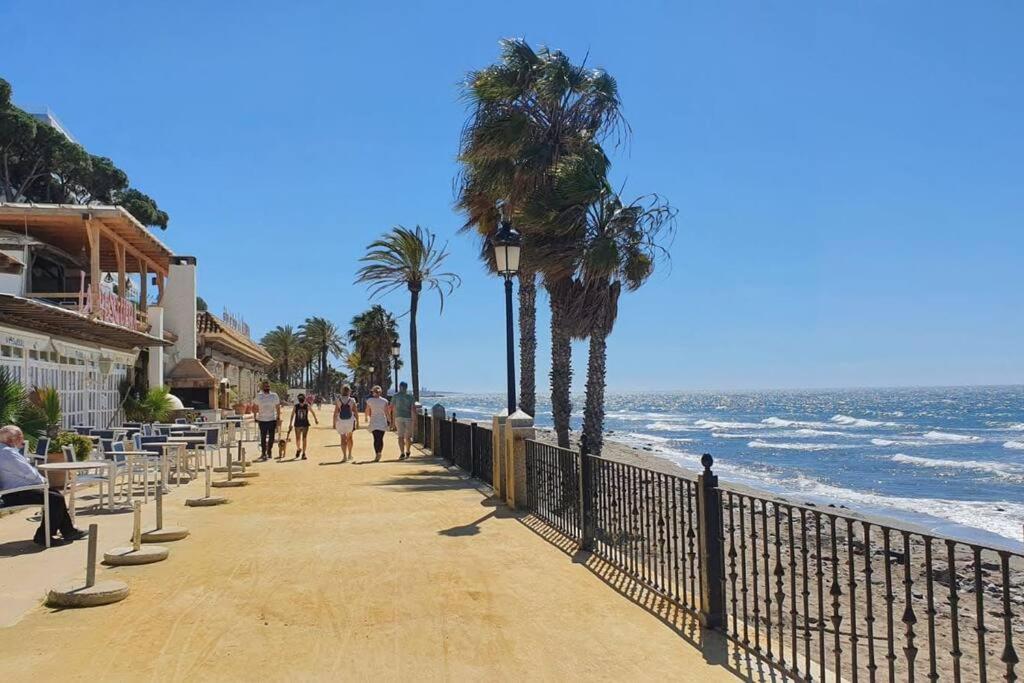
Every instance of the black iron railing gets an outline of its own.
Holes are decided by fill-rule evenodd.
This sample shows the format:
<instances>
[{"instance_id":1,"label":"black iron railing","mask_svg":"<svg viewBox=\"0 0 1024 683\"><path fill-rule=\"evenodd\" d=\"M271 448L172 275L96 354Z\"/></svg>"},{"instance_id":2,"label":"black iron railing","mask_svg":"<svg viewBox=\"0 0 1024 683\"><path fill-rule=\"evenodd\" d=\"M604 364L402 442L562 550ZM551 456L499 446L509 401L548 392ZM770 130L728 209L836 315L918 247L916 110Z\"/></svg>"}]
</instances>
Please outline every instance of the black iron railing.
<instances>
[{"instance_id":1,"label":"black iron railing","mask_svg":"<svg viewBox=\"0 0 1024 683\"><path fill-rule=\"evenodd\" d=\"M473 473L472 452L472 428L470 424L456 421L453 415L452 426L452 455L451 459L452 463L466 472Z\"/></svg>"},{"instance_id":2,"label":"black iron railing","mask_svg":"<svg viewBox=\"0 0 1024 683\"><path fill-rule=\"evenodd\" d=\"M580 539L582 535L580 508L579 465L579 454L571 450L527 439L525 447L527 485L527 503L528 509L566 536L573 539Z\"/></svg>"},{"instance_id":3,"label":"black iron railing","mask_svg":"<svg viewBox=\"0 0 1024 683\"><path fill-rule=\"evenodd\" d=\"M729 637L783 670L801 678L823 679L828 670L846 679L986 681L998 678L1013 682L1024 626L1013 622L1024 604L1023 558L1016 553L922 533L832 511L726 489L721 497L727 565L725 588Z\"/></svg>"},{"instance_id":4,"label":"black iron railing","mask_svg":"<svg viewBox=\"0 0 1024 683\"><path fill-rule=\"evenodd\" d=\"M481 427L472 422L471 426L472 456L472 466L471 475L493 486L493 471L492 438L491 430Z\"/></svg>"},{"instance_id":5,"label":"black iron railing","mask_svg":"<svg viewBox=\"0 0 1024 683\"><path fill-rule=\"evenodd\" d=\"M698 539L698 506L695 480L629 465L624 463L587 455L594 511L593 552L653 589L689 609L696 610L699 606L701 586Z\"/></svg>"}]
</instances>

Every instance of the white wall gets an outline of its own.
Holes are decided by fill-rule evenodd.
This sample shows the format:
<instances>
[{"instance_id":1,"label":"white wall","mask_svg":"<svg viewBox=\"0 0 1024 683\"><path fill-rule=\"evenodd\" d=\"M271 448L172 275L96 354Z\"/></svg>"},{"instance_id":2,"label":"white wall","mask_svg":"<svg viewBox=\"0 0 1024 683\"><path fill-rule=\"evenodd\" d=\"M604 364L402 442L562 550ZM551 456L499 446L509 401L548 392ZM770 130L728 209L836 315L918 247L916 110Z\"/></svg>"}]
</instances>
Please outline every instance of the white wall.
<instances>
[{"instance_id":1,"label":"white wall","mask_svg":"<svg viewBox=\"0 0 1024 683\"><path fill-rule=\"evenodd\" d=\"M171 355L176 362L186 358L196 358L197 344L196 319L197 312L196 307L197 285L196 266L192 264L171 264L163 293L162 302L164 310L164 328L176 334L178 338ZM169 369L174 367L172 363Z\"/></svg>"}]
</instances>

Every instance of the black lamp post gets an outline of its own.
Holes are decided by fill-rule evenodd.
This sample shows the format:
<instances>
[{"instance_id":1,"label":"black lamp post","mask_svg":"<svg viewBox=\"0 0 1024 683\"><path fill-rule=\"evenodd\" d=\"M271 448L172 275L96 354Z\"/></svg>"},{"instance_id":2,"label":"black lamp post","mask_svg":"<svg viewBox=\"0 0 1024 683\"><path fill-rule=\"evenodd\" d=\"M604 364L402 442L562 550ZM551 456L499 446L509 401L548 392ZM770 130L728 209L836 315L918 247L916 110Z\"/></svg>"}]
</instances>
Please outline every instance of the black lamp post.
<instances>
[{"instance_id":1,"label":"black lamp post","mask_svg":"<svg viewBox=\"0 0 1024 683\"><path fill-rule=\"evenodd\" d=\"M504 277L505 285L507 360L507 371L508 413L510 417L516 410L513 319L512 282L519 269L521 242L520 234L514 229L509 221L503 219L491 241L498 273Z\"/></svg>"},{"instance_id":2,"label":"black lamp post","mask_svg":"<svg viewBox=\"0 0 1024 683\"><path fill-rule=\"evenodd\" d=\"M397 338L393 342L391 351L393 359L394 373L394 378L393 393L397 392L398 388L398 363L401 351L401 345Z\"/></svg>"}]
</instances>

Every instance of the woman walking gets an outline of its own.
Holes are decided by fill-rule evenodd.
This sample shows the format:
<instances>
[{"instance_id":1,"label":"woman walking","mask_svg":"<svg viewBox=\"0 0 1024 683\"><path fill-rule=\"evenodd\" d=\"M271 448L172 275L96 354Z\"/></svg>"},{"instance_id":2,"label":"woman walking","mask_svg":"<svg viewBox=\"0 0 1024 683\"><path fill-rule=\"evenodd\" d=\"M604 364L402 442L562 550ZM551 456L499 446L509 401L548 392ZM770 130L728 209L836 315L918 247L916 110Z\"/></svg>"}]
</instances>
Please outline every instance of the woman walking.
<instances>
[{"instance_id":1,"label":"woman walking","mask_svg":"<svg viewBox=\"0 0 1024 683\"><path fill-rule=\"evenodd\" d=\"M342 462L346 462L352 457L353 441L353 431L359 427L357 404L355 400L351 395L351 390L348 385L344 385L341 390L341 396L335 403L333 422L340 436L340 445L342 452Z\"/></svg>"},{"instance_id":2,"label":"woman walking","mask_svg":"<svg viewBox=\"0 0 1024 683\"><path fill-rule=\"evenodd\" d=\"M314 421L318 424L318 419L315 412L311 411L308 403L304 394L299 394L297 398L297 402L293 408L289 426L289 434L294 426L296 437L296 458L307 459L306 449L307 447L307 436L310 424L309 417L312 416Z\"/></svg>"},{"instance_id":3,"label":"woman walking","mask_svg":"<svg viewBox=\"0 0 1024 683\"><path fill-rule=\"evenodd\" d=\"M390 428L389 409L390 405L388 401L381 397L382 391L381 386L373 386L372 391L372 397L366 400L366 413L369 424L369 428L372 432L375 455L374 463L380 461L383 449L384 434Z\"/></svg>"}]
</instances>

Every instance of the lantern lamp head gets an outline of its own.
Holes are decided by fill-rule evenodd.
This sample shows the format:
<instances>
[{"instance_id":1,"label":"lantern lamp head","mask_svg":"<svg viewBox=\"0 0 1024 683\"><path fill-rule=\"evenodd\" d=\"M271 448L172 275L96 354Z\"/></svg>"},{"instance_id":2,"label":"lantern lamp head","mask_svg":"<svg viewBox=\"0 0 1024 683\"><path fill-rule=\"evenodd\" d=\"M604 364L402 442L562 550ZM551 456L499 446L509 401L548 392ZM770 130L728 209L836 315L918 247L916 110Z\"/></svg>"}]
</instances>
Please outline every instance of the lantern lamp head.
<instances>
[{"instance_id":1,"label":"lantern lamp head","mask_svg":"<svg viewBox=\"0 0 1024 683\"><path fill-rule=\"evenodd\" d=\"M497 272L509 279L517 274L520 265L521 237L520 233L514 229L510 221L503 219L500 223L498 229L491 240L495 258Z\"/></svg>"}]
</instances>

